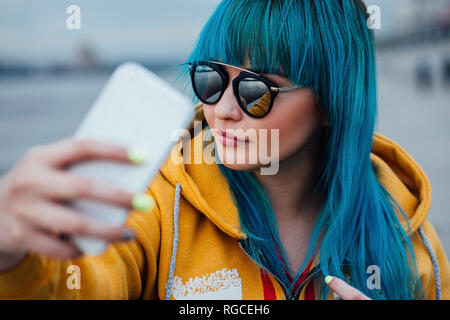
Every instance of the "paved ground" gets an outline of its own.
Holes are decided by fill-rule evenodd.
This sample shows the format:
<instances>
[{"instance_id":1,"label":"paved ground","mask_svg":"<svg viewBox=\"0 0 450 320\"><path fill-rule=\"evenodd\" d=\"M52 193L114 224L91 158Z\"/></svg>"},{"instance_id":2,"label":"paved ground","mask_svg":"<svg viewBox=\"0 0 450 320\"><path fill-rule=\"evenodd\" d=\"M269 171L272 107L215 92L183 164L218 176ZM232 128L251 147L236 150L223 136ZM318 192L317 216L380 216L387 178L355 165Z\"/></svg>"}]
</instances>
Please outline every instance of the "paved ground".
<instances>
[{"instance_id":1,"label":"paved ground","mask_svg":"<svg viewBox=\"0 0 450 320\"><path fill-rule=\"evenodd\" d=\"M450 216L449 212L450 196L450 128L449 124L450 114L450 90L438 85L430 91L416 90L413 79L413 69L417 60L422 57L428 57L436 69L443 54L450 51L450 43L442 45L417 49L404 49L380 53L378 61L379 65L379 118L378 131L402 145L422 167L430 179L433 192L433 199L429 217L436 229L449 256L450 250ZM86 76L49 77L37 77L21 79L0 79L0 174L5 171L32 145L51 142L65 136L71 135L101 89L107 78L106 74ZM165 73L160 76L170 80L174 79L174 73Z\"/></svg>"}]
</instances>

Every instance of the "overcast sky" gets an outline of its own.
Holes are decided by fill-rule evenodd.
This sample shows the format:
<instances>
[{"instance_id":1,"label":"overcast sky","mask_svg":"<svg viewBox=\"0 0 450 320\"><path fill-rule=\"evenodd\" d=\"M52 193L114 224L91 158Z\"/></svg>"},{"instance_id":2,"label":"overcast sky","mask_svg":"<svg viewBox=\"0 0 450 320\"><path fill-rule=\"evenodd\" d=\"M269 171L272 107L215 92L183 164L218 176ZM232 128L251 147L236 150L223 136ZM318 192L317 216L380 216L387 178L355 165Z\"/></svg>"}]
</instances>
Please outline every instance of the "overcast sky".
<instances>
[{"instance_id":1,"label":"overcast sky","mask_svg":"<svg viewBox=\"0 0 450 320\"><path fill-rule=\"evenodd\" d=\"M127 1L111 0L0 0L0 59L24 60L33 62L66 61L72 58L80 44L85 42L97 50L102 59L109 60L123 59L123 57L167 58L184 56L190 51L200 30L219 1L215 0L168 0L164 1L144 0L131 0ZM70 4L77 4L81 10L81 30L67 30L66 21L69 16L65 11Z\"/></svg>"},{"instance_id":2,"label":"overcast sky","mask_svg":"<svg viewBox=\"0 0 450 320\"><path fill-rule=\"evenodd\" d=\"M112 62L126 58L147 59L183 59L191 50L202 27L220 0L130 0L126 1L122 0L0 0L0 61L22 61L40 64L72 61L81 43L86 43L93 48L102 60ZM66 21L69 16L65 11L70 4L77 4L81 10L81 30L67 30ZM366 0L367 4L380 3L383 13L383 28L389 27L392 0ZM402 2L406 0L394 0Z\"/></svg>"}]
</instances>

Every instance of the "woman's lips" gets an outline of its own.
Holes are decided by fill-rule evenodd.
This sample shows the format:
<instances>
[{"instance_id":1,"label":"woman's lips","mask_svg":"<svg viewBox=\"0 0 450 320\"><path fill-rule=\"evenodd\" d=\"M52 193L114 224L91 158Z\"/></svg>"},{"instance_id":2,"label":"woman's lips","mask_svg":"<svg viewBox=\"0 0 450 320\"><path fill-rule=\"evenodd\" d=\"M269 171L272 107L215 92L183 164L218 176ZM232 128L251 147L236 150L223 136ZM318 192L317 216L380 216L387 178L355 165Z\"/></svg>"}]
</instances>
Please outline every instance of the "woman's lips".
<instances>
[{"instance_id":1,"label":"woman's lips","mask_svg":"<svg viewBox=\"0 0 450 320\"><path fill-rule=\"evenodd\" d=\"M239 144L247 143L249 141L239 139L235 136L228 134L223 130L219 129L217 129L218 136L219 142L226 146L237 146L239 142Z\"/></svg>"},{"instance_id":2,"label":"woman's lips","mask_svg":"<svg viewBox=\"0 0 450 320\"><path fill-rule=\"evenodd\" d=\"M225 146L237 146L238 140L236 139L230 139L229 137L225 137L225 136L219 134L218 138L220 143L224 145ZM241 143L242 143L242 141L238 141Z\"/></svg>"}]
</instances>

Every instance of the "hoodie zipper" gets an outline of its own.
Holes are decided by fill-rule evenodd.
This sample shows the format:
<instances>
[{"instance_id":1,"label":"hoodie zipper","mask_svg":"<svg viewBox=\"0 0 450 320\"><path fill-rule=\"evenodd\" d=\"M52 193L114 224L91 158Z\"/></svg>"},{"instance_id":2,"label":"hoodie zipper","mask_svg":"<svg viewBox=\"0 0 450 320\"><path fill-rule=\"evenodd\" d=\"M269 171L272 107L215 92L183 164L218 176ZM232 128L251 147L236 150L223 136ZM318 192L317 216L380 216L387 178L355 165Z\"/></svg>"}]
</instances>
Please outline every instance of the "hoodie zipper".
<instances>
[{"instance_id":1,"label":"hoodie zipper","mask_svg":"<svg viewBox=\"0 0 450 320\"><path fill-rule=\"evenodd\" d=\"M292 299L293 300L298 300L300 294L302 290L308 281L316 277L321 271L319 267L319 265L316 265L308 274L304 280L300 285L296 291Z\"/></svg>"},{"instance_id":2,"label":"hoodie zipper","mask_svg":"<svg viewBox=\"0 0 450 320\"><path fill-rule=\"evenodd\" d=\"M265 267L259 263L252 257L251 257L249 253L244 247L242 243L246 240L244 239L240 239L239 238L238 243L243 252L257 265L275 278L278 282L282 288L285 296L286 300L298 300L299 295L302 289L308 281L316 276L320 271L319 267L318 265L313 268L314 269L310 271L305 279L300 285L296 291L294 295L292 295L289 291L287 287L284 283L279 277L275 275L269 270Z\"/></svg>"}]
</instances>

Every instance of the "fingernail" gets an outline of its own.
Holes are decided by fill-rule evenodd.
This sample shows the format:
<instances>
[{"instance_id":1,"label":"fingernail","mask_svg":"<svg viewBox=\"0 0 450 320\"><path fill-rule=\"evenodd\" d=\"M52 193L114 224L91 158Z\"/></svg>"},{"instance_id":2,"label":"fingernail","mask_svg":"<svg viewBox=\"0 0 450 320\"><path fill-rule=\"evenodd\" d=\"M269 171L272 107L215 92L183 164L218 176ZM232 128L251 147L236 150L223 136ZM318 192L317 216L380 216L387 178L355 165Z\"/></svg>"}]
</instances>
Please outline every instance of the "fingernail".
<instances>
[{"instance_id":1,"label":"fingernail","mask_svg":"<svg viewBox=\"0 0 450 320\"><path fill-rule=\"evenodd\" d=\"M145 212L150 211L154 206L154 202L153 198L148 195L144 193L140 193L142 194L137 194L133 196L132 204L133 208L138 211Z\"/></svg>"},{"instance_id":2,"label":"fingernail","mask_svg":"<svg viewBox=\"0 0 450 320\"><path fill-rule=\"evenodd\" d=\"M133 147L128 150L127 155L130 160L131 161L136 164L141 164L147 161L147 154L141 149L137 147Z\"/></svg>"},{"instance_id":3,"label":"fingernail","mask_svg":"<svg viewBox=\"0 0 450 320\"><path fill-rule=\"evenodd\" d=\"M327 275L324 280L326 283L327 284L328 284L332 281L333 277L329 275Z\"/></svg>"},{"instance_id":4,"label":"fingernail","mask_svg":"<svg viewBox=\"0 0 450 320\"><path fill-rule=\"evenodd\" d=\"M74 259L77 259L83 256L84 253L79 249L77 247L74 251L74 253L72 257L70 258Z\"/></svg>"},{"instance_id":5,"label":"fingernail","mask_svg":"<svg viewBox=\"0 0 450 320\"><path fill-rule=\"evenodd\" d=\"M128 228L124 230L122 234L122 240L127 241L135 238L135 236L134 232L130 229L129 230Z\"/></svg>"}]
</instances>

